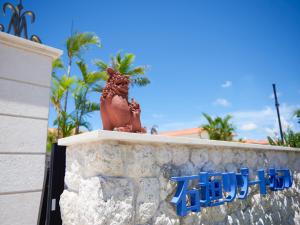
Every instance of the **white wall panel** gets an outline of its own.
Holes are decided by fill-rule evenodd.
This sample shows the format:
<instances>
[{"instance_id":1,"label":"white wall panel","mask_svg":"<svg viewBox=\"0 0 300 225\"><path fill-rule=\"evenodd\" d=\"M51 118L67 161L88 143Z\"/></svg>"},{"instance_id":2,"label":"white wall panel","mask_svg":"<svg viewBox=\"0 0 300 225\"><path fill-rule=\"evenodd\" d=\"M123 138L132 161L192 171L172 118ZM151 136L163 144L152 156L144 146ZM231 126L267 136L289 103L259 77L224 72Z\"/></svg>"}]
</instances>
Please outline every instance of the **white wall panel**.
<instances>
[{"instance_id":1,"label":"white wall panel","mask_svg":"<svg viewBox=\"0 0 300 225\"><path fill-rule=\"evenodd\" d=\"M48 117L49 98L50 88L48 88L31 85L0 79L0 114L6 114L24 116L43 118L47 119Z\"/></svg>"},{"instance_id":2,"label":"white wall panel","mask_svg":"<svg viewBox=\"0 0 300 225\"><path fill-rule=\"evenodd\" d=\"M41 193L42 192L34 192L30 193L27 193L7 195L0 195L0 225L36 225L37 223Z\"/></svg>"},{"instance_id":3,"label":"white wall panel","mask_svg":"<svg viewBox=\"0 0 300 225\"><path fill-rule=\"evenodd\" d=\"M32 155L28 154L24 155L14 154L0 154L0 194L6 193L17 192L32 190L41 190L42 188L44 175L45 161L45 155Z\"/></svg>"},{"instance_id":4,"label":"white wall panel","mask_svg":"<svg viewBox=\"0 0 300 225\"><path fill-rule=\"evenodd\" d=\"M0 115L0 153L7 152L14 152L14 153L18 152L23 153L45 153L46 145L48 120L44 120L27 118L21 118L8 116L4 116Z\"/></svg>"},{"instance_id":5,"label":"white wall panel","mask_svg":"<svg viewBox=\"0 0 300 225\"><path fill-rule=\"evenodd\" d=\"M42 57L35 53L26 51L22 49L14 48L9 48L5 45L0 43L0 77L23 81L48 86L50 86L50 82L51 76L46 76L43 74L51 75L51 69L52 62L50 57Z\"/></svg>"}]
</instances>

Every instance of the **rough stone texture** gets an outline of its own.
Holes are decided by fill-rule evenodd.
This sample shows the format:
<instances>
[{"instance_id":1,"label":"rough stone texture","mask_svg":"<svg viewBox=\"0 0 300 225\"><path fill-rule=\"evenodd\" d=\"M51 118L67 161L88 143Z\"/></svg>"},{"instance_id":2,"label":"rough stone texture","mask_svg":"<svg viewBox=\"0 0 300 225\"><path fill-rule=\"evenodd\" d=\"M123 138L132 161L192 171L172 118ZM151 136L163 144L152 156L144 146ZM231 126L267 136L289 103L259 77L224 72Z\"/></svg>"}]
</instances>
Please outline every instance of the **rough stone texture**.
<instances>
[{"instance_id":1,"label":"rough stone texture","mask_svg":"<svg viewBox=\"0 0 300 225\"><path fill-rule=\"evenodd\" d=\"M109 224L120 225L133 224L133 198L134 192L132 183L130 180L123 178L92 177L92 178L80 180L79 189L78 193L66 190L63 193L60 200L61 213L64 224L81 225L83 224L88 225L100 225Z\"/></svg>"},{"instance_id":2,"label":"rough stone texture","mask_svg":"<svg viewBox=\"0 0 300 225\"><path fill-rule=\"evenodd\" d=\"M150 147L145 149L143 145L137 144L132 147L131 146L129 151L125 150L124 148L125 154L124 162L126 165L126 176L137 178L142 177L155 177L158 175L159 169L154 156L154 151L158 150ZM143 149L143 151L140 150Z\"/></svg>"},{"instance_id":3,"label":"rough stone texture","mask_svg":"<svg viewBox=\"0 0 300 225\"><path fill-rule=\"evenodd\" d=\"M291 151L243 148L215 145L194 145L138 143L134 142L130 143L111 141L102 141L81 145L74 145L67 148L67 163L65 180L67 187L61 197L60 203L64 225L97 224L165 225L212 224L285 224L300 224L300 151ZM256 176L256 170L262 168L266 169L273 166L277 167L288 167L293 171L294 183L291 189L275 192L268 191L267 196L261 196L256 186L251 186L247 200L241 200L235 199L232 203L210 208L202 208L200 213L191 213L183 218L177 216L174 206L169 203L176 189L176 184L170 181L170 177L197 174L201 171L214 171L218 172L229 171L235 172L242 167L249 167L252 179Z\"/></svg>"},{"instance_id":4,"label":"rough stone texture","mask_svg":"<svg viewBox=\"0 0 300 225\"><path fill-rule=\"evenodd\" d=\"M159 205L159 183L157 179L155 178L141 178L138 184L140 188L137 198L137 203L136 207L137 211L137 217L136 221L141 224L145 223L152 218L156 211Z\"/></svg>"}]
</instances>

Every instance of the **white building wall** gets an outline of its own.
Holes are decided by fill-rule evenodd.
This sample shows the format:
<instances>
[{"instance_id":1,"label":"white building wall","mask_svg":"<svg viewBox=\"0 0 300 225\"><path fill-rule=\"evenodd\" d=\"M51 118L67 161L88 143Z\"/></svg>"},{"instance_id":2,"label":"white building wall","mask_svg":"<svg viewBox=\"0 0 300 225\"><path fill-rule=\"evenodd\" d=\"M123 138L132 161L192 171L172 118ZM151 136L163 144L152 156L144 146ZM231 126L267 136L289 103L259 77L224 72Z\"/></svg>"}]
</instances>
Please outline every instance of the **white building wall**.
<instances>
[{"instance_id":1,"label":"white building wall","mask_svg":"<svg viewBox=\"0 0 300 225\"><path fill-rule=\"evenodd\" d=\"M0 31L0 225L30 225L37 224L38 214L44 175L46 145L50 89L52 61L63 53L59 50L55 49L4 33Z\"/></svg>"}]
</instances>

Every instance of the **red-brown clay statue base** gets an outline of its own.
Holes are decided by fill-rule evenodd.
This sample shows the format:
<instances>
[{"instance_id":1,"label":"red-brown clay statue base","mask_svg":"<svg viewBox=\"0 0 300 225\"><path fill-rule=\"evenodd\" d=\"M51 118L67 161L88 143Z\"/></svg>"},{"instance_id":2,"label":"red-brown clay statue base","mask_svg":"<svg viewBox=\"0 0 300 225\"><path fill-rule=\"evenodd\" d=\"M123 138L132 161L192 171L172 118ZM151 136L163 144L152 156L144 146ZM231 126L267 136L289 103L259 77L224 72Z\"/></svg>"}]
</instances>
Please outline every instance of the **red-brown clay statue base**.
<instances>
[{"instance_id":1,"label":"red-brown clay statue base","mask_svg":"<svg viewBox=\"0 0 300 225\"><path fill-rule=\"evenodd\" d=\"M140 116L141 110L139 104L132 98L130 103L128 100L128 95L129 85L130 81L128 76L122 75L116 71L108 67L107 72L109 74L109 78L102 92L102 95L100 101L100 109L103 126L103 130L110 130L126 132L146 133L146 129L141 125Z\"/></svg>"}]
</instances>

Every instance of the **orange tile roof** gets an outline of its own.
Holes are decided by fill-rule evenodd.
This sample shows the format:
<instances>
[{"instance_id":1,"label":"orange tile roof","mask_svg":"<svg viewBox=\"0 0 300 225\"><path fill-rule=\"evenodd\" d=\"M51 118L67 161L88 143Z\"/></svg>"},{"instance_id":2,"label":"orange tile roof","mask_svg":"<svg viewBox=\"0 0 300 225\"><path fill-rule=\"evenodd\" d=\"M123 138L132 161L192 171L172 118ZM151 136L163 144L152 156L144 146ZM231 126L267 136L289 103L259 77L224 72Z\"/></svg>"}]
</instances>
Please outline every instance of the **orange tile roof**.
<instances>
[{"instance_id":1,"label":"orange tile roof","mask_svg":"<svg viewBox=\"0 0 300 225\"><path fill-rule=\"evenodd\" d=\"M204 129L202 128L188 128L190 129L186 129L174 131L168 131L159 133L160 135L171 136L182 136L187 135L198 134ZM247 139L242 141L243 143L254 144L268 145L270 143L266 140L261 140ZM233 135L234 136L236 136L235 132Z\"/></svg>"},{"instance_id":2,"label":"orange tile roof","mask_svg":"<svg viewBox=\"0 0 300 225\"><path fill-rule=\"evenodd\" d=\"M266 140L259 140L247 139L242 141L243 143L254 144L269 145L269 142Z\"/></svg>"},{"instance_id":3,"label":"orange tile roof","mask_svg":"<svg viewBox=\"0 0 300 225\"><path fill-rule=\"evenodd\" d=\"M197 134L203 130L202 128L191 128L189 129L180 130L174 131L170 131L158 133L161 135L170 136L179 136L186 135Z\"/></svg>"}]
</instances>

